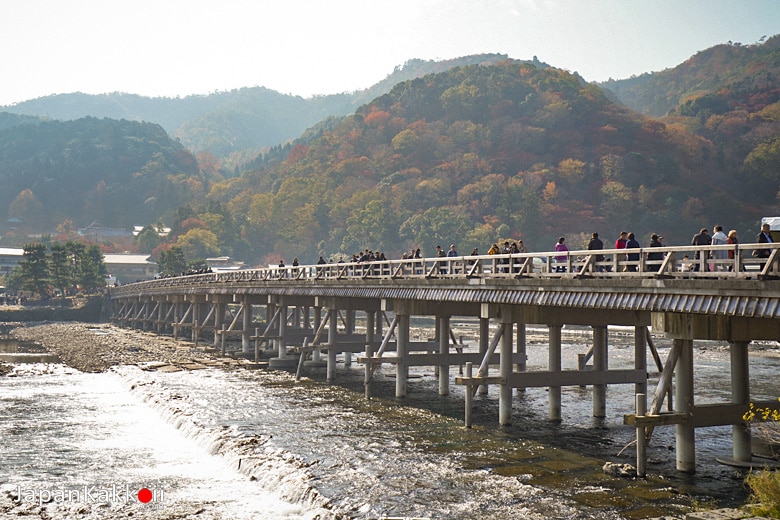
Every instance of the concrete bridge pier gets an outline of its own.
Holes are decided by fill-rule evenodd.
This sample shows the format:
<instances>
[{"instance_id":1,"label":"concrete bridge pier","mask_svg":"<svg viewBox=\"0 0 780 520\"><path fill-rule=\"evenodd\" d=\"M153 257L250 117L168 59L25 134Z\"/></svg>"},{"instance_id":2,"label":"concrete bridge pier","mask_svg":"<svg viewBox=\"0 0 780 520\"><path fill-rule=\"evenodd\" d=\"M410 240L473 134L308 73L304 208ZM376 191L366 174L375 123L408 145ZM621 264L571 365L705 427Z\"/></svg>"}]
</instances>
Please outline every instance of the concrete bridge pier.
<instances>
[{"instance_id":1,"label":"concrete bridge pier","mask_svg":"<svg viewBox=\"0 0 780 520\"><path fill-rule=\"evenodd\" d=\"M513 328L514 324L511 320L511 311L501 314L508 317L503 319L499 326L503 329L501 336L499 374L503 381L499 386L499 425L511 425L512 421L512 398L513 394L511 382L511 378L513 369Z\"/></svg>"},{"instance_id":2,"label":"concrete bridge pier","mask_svg":"<svg viewBox=\"0 0 780 520\"><path fill-rule=\"evenodd\" d=\"M647 372L647 345L648 347L647 337L648 331L646 325L636 325L634 329L635 365L635 369ZM646 396L647 392L647 379L643 377L643 382L639 382L635 383L635 394L642 394Z\"/></svg>"},{"instance_id":3,"label":"concrete bridge pier","mask_svg":"<svg viewBox=\"0 0 780 520\"><path fill-rule=\"evenodd\" d=\"M490 342L490 332L489 328L490 324L490 319L487 317L480 317L479 324L479 350L480 358L483 358L488 350ZM489 391L489 385L482 384L478 388L478 393L481 395L487 395Z\"/></svg>"},{"instance_id":4,"label":"concrete bridge pier","mask_svg":"<svg viewBox=\"0 0 780 520\"><path fill-rule=\"evenodd\" d=\"M450 373L449 369L450 365L449 359L449 344L450 316L437 316L437 335L439 343L439 352L443 358L443 362L437 366L438 370L439 384L439 395L449 395Z\"/></svg>"},{"instance_id":5,"label":"concrete bridge pier","mask_svg":"<svg viewBox=\"0 0 780 520\"><path fill-rule=\"evenodd\" d=\"M593 370L599 372L605 372L608 368L607 353L607 326L600 326L593 326ZM593 416L597 418L602 418L606 417L606 394L607 384L595 384L593 387Z\"/></svg>"},{"instance_id":6,"label":"concrete bridge pier","mask_svg":"<svg viewBox=\"0 0 780 520\"><path fill-rule=\"evenodd\" d=\"M278 328L278 336L274 341L277 352L277 357L269 359L269 368L282 369L289 369L296 366L296 360L287 355L287 333L288 321L287 319L289 307L280 297L278 304L279 313ZM295 310L292 315L295 316Z\"/></svg>"},{"instance_id":7,"label":"concrete bridge pier","mask_svg":"<svg viewBox=\"0 0 780 520\"><path fill-rule=\"evenodd\" d=\"M398 319L397 332L397 353L398 360L396 366L396 397L406 397L407 393L408 380L409 370L406 357L407 358L409 350L410 326L410 315L405 313L403 314L396 313Z\"/></svg>"},{"instance_id":8,"label":"concrete bridge pier","mask_svg":"<svg viewBox=\"0 0 780 520\"><path fill-rule=\"evenodd\" d=\"M750 399L748 341L729 342L730 352L732 403L745 405L749 405ZM732 424L733 454L734 460L740 462L749 462L752 458L752 445L750 428L744 424Z\"/></svg>"},{"instance_id":9,"label":"concrete bridge pier","mask_svg":"<svg viewBox=\"0 0 780 520\"><path fill-rule=\"evenodd\" d=\"M302 319L303 321L301 325L302 328L307 331L312 329L311 320L311 306L306 305L302 307Z\"/></svg>"},{"instance_id":10,"label":"concrete bridge pier","mask_svg":"<svg viewBox=\"0 0 780 520\"><path fill-rule=\"evenodd\" d=\"M214 320L213 348L219 348L221 344L220 334L224 320L225 308L225 304L221 302L217 302L213 304L214 306Z\"/></svg>"},{"instance_id":11,"label":"concrete bridge pier","mask_svg":"<svg viewBox=\"0 0 780 520\"><path fill-rule=\"evenodd\" d=\"M325 362L321 358L321 350L316 348L312 350L311 359L304 362L305 366L321 367L325 366ZM322 307L316 304L313 308L313 319L317 329L319 329L322 318ZM311 333L316 335L316 330ZM307 314L307 324L309 323ZM312 341L314 341L315 337L312 337Z\"/></svg>"},{"instance_id":12,"label":"concrete bridge pier","mask_svg":"<svg viewBox=\"0 0 780 520\"><path fill-rule=\"evenodd\" d=\"M678 345L680 354L677 362L674 411L690 418L692 414L694 403L693 350L693 339L674 339L675 343L680 342ZM679 472L695 473L695 430L691 420L676 425L676 467Z\"/></svg>"},{"instance_id":13,"label":"concrete bridge pier","mask_svg":"<svg viewBox=\"0 0 780 520\"><path fill-rule=\"evenodd\" d=\"M526 324L521 322L517 323L516 345L516 349L518 361L515 365L515 371L520 372L526 372L527 368L527 355L526 332ZM517 387L516 391L520 393L525 391L525 387Z\"/></svg>"},{"instance_id":14,"label":"concrete bridge pier","mask_svg":"<svg viewBox=\"0 0 780 520\"><path fill-rule=\"evenodd\" d=\"M561 333L562 329L562 325L558 324L548 325L549 337L548 370L557 374L556 379L560 379L560 373L562 369L562 364L561 360L562 352L562 338ZM550 386L548 389L548 419L552 421L560 421L562 417L561 414L561 386Z\"/></svg>"},{"instance_id":15,"label":"concrete bridge pier","mask_svg":"<svg viewBox=\"0 0 780 520\"><path fill-rule=\"evenodd\" d=\"M242 320L242 331L241 335L242 347L242 353L246 355L252 352L252 348L250 340L252 319L252 308L250 296L247 295L243 297L241 304Z\"/></svg>"},{"instance_id":16,"label":"concrete bridge pier","mask_svg":"<svg viewBox=\"0 0 780 520\"><path fill-rule=\"evenodd\" d=\"M366 327L365 350L365 355L366 359L370 359L373 355L374 351L374 341L375 323L377 315L376 311L370 310L366 312ZM365 396L367 399L371 397L371 388L370 383L372 375L372 365L366 361L365 366L365 376L364 380Z\"/></svg>"},{"instance_id":17,"label":"concrete bridge pier","mask_svg":"<svg viewBox=\"0 0 780 520\"><path fill-rule=\"evenodd\" d=\"M196 345L198 345L199 333L200 324L202 323L201 318L201 314L202 306L200 302L195 301L191 303L192 307L191 335L191 341Z\"/></svg>"},{"instance_id":18,"label":"concrete bridge pier","mask_svg":"<svg viewBox=\"0 0 780 520\"><path fill-rule=\"evenodd\" d=\"M179 328L178 323L179 323L181 303L179 301L175 301L172 305L173 305L173 320L171 324L173 335L173 339L176 340L178 339Z\"/></svg>"},{"instance_id":19,"label":"concrete bridge pier","mask_svg":"<svg viewBox=\"0 0 780 520\"><path fill-rule=\"evenodd\" d=\"M162 301L158 306L157 313L156 326L157 334L162 334L165 328L164 315L164 310L166 306Z\"/></svg>"},{"instance_id":20,"label":"concrete bridge pier","mask_svg":"<svg viewBox=\"0 0 780 520\"><path fill-rule=\"evenodd\" d=\"M356 316L355 310L351 309L347 309L345 312L345 334L349 335L353 334L355 330L355 326ZM350 367L352 364L352 353L348 351L344 351L343 354L344 363L345 367Z\"/></svg>"},{"instance_id":21,"label":"concrete bridge pier","mask_svg":"<svg viewBox=\"0 0 780 520\"><path fill-rule=\"evenodd\" d=\"M328 351L326 375L326 379L329 383L335 380L335 374L337 350L337 327L338 311L335 306L335 302L328 307L328 343L329 347Z\"/></svg>"}]
</instances>

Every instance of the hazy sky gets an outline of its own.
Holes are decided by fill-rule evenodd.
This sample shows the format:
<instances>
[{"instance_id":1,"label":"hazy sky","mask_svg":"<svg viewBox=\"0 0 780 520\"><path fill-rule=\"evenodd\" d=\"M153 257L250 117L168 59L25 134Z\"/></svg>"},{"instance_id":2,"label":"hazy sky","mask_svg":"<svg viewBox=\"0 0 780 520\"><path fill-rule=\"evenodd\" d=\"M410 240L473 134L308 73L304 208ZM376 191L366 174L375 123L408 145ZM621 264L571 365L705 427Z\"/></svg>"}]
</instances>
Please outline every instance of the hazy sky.
<instances>
[{"instance_id":1,"label":"hazy sky","mask_svg":"<svg viewBox=\"0 0 780 520\"><path fill-rule=\"evenodd\" d=\"M250 86L264 86L281 92L306 96L364 89L385 78L397 66L410 59L444 59L479 53L502 53L518 59L537 57L553 66L580 73L587 81L617 79L673 67L703 49L729 41L752 45L762 37L780 33L780 0L217 0L0 0L0 106L50 94L71 92L102 93L119 91L151 96L183 96Z\"/></svg>"}]
</instances>

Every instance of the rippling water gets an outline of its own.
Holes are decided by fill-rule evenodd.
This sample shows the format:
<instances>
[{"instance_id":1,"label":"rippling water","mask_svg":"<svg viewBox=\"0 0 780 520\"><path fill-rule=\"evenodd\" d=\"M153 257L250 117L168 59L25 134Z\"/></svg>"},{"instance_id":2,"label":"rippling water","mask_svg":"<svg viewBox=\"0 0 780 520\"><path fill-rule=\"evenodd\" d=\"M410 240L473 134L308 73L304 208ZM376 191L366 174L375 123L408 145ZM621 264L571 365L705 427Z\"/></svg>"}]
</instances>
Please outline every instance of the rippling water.
<instances>
[{"instance_id":1,"label":"rippling water","mask_svg":"<svg viewBox=\"0 0 780 520\"><path fill-rule=\"evenodd\" d=\"M733 506L745 497L743 487L731 470L715 463L713 457L731 453L730 427L697 430L697 475L684 476L674 471L674 428L658 428L649 451L649 479L637 481L607 477L600 469L605 460L634 463L634 449L616 455L635 435L634 429L622 426L622 415L633 410L633 386L609 387L607 394L607 419L592 419L591 391L577 388L563 389L563 422L546 422L546 390L534 388L515 396L512 427L498 427L497 391L476 398L475 428L463 429L463 389L452 384L450 397L439 397L432 368L412 369L408 398L394 399L394 374L387 368L377 371L372 400L363 399L362 366L339 367L337 385L324 384L324 372L306 369L311 378L298 383L284 372L205 370L165 373L122 366L104 374L82 374L57 364L17 364L13 377L0 377L0 491L9 492L120 484L133 491L144 488L162 492L163 500L150 504L133 504L139 514L157 507L152 517L171 518L181 504L198 506L201 518L310 518L334 516L365 518L399 517L465 519L568 518L643 518L678 512L695 500ZM696 386L698 402L729 399L728 350L714 344L696 348L697 376L708 384ZM775 380L780 361L762 357L750 363L754 399L777 397L780 393ZM631 365L633 348L610 337L610 368ZM529 342L529 368L546 366L547 347ZM572 337L564 347L564 360L574 364L586 341ZM91 508L94 518L113 517L98 507Z\"/></svg>"}]
</instances>

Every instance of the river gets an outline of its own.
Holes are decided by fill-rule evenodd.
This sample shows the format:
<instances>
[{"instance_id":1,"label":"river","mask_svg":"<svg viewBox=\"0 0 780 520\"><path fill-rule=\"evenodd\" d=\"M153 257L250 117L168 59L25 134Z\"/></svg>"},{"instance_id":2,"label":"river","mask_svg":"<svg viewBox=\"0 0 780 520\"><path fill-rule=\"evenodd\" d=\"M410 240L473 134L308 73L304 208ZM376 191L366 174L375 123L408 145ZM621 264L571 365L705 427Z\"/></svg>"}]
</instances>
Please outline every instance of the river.
<instances>
[{"instance_id":1,"label":"river","mask_svg":"<svg viewBox=\"0 0 780 520\"><path fill-rule=\"evenodd\" d=\"M545 389L530 389L515 396L512 427L498 427L498 390L476 397L473 429L463 428L463 389L453 384L450 396L439 396L433 368L412 368L408 398L395 399L394 370L389 366L376 372L371 401L363 398L363 366L339 364L336 385L324 383L324 369L307 368L301 383L287 372L212 369L166 372L121 365L105 373L81 373L49 359L17 354L11 374L0 378L0 490L6 518L44 510L52 518L173 518L248 519L380 518L493 519L629 519L678 514L697 504L727 506L740 504L747 497L740 476L714 459L731 453L731 427L697 430L697 474L687 475L674 471L674 427L657 428L649 448L648 479L635 480L606 476L601 469L605 461L635 464L633 447L617 455L634 437L635 429L622 425L622 415L633 411L633 386L613 386L607 390L607 418L594 419L590 389L564 388L562 422L546 421L547 401ZM696 342L697 403L721 401L729 399L729 351L719 343ZM775 399L780 393L776 377L780 364L777 357L750 356L753 399ZM609 367L630 367L633 362L633 342L610 333ZM575 368L577 354L587 350L588 335L564 334L564 368ZM528 346L529 370L546 366L547 348L531 334ZM25 345L5 341L0 352L25 351ZM670 345L657 340L663 358Z\"/></svg>"}]
</instances>

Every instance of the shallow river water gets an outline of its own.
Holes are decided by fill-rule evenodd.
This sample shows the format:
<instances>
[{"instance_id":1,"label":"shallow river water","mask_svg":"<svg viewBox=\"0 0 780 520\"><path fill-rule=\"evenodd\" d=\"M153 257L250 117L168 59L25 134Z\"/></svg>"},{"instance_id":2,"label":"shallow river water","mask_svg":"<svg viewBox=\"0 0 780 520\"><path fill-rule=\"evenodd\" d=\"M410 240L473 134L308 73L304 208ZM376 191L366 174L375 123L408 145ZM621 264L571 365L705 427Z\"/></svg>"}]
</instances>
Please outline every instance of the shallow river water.
<instances>
[{"instance_id":1,"label":"shallow river water","mask_svg":"<svg viewBox=\"0 0 780 520\"><path fill-rule=\"evenodd\" d=\"M634 437L635 429L622 425L622 416L633 411L633 386L612 386L607 391L607 419L593 419L590 389L563 389L563 421L554 424L546 420L547 398L545 389L530 389L514 396L513 426L499 428L497 389L475 399L474 428L463 428L463 388L451 384L451 396L439 397L433 368L412 369L408 398L394 399L394 372L390 366L376 371L371 400L363 398L363 366L339 364L335 386L324 383L324 370L307 368L300 383L286 372L209 369L168 373L124 366L102 374L83 374L56 363L16 363L14 372L0 380L0 493L23 509L48 508L52 518L113 518L130 512L137 518L181 518L182 512L198 512L192 518L439 518L443 519L642 518L680 513L694 504L737 505L746 497L741 478L714 458L731 453L731 427L697 430L697 474L685 475L674 471L674 427L658 428L649 447L648 480L622 479L605 475L601 469L605 461L635 464L633 447L617 455ZM729 351L721 344L696 345L697 403L729 400ZM751 382L754 400L780 396L778 358L751 356ZM633 360L633 346L610 334L609 368L629 367ZM588 336L564 335L564 368L575 368L577 354L587 351ZM529 370L546 366L547 347L529 337ZM657 341L664 360L669 346Z\"/></svg>"}]
</instances>

